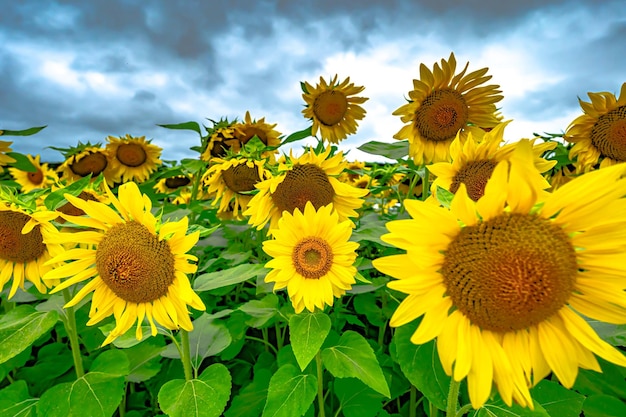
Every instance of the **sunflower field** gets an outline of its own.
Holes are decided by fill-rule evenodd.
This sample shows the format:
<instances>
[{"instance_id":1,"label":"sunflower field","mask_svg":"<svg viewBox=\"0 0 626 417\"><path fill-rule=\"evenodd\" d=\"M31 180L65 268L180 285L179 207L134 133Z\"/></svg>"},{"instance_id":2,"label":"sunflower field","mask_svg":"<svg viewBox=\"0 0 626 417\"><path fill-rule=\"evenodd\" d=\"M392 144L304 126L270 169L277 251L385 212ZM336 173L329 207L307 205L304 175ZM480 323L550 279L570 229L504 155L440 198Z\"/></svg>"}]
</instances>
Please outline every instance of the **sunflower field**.
<instances>
[{"instance_id":1,"label":"sunflower field","mask_svg":"<svg viewBox=\"0 0 626 417\"><path fill-rule=\"evenodd\" d=\"M366 142L358 149L390 162L361 162L338 150L338 144L357 131L359 122L366 117L364 87L337 77L301 83L307 129L285 135L264 118L222 119L159 125L197 138L196 157L171 162L151 140L127 135L60 149L62 164L11 151L14 140L39 133L46 126L16 130L0 129L0 366L0 416L93 417L123 416L274 417L522 416L593 417L626 416L626 82L618 95L608 92L588 93L590 102L579 99L581 112L562 133L523 138L506 138L507 119L498 106L503 97L498 85L489 84L488 69L458 68L453 54L430 67L422 64L413 85L394 113L404 124L391 141Z\"/></svg>"}]
</instances>

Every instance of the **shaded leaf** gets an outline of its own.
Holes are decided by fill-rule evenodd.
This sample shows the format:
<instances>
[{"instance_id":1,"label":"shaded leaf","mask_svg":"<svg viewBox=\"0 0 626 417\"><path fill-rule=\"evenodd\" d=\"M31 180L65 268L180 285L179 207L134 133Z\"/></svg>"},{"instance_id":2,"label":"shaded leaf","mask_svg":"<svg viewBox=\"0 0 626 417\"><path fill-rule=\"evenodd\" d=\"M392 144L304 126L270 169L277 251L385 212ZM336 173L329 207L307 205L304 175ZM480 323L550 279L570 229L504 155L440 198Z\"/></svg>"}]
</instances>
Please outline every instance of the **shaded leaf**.
<instances>
[{"instance_id":1,"label":"shaded leaf","mask_svg":"<svg viewBox=\"0 0 626 417\"><path fill-rule=\"evenodd\" d=\"M162 339L156 338L151 338L135 346L123 350L127 357L129 362L129 372L125 380L132 382L140 382L148 380L157 374L160 370L162 366L161 361L161 354L166 347Z\"/></svg>"},{"instance_id":2,"label":"shaded leaf","mask_svg":"<svg viewBox=\"0 0 626 417\"><path fill-rule=\"evenodd\" d=\"M245 322L248 326L256 328L262 327L278 313L278 297L272 293L267 295L260 300L252 300L245 303L238 308L246 314L251 317Z\"/></svg>"},{"instance_id":3,"label":"shaded leaf","mask_svg":"<svg viewBox=\"0 0 626 417\"><path fill-rule=\"evenodd\" d=\"M280 367L272 377L269 384L267 400L262 416L265 417L299 417L305 414L315 398L317 391L317 379L314 375L301 373L295 366L287 364Z\"/></svg>"},{"instance_id":4,"label":"shaded leaf","mask_svg":"<svg viewBox=\"0 0 626 417\"><path fill-rule=\"evenodd\" d=\"M193 289L199 292L211 290L239 283L265 273L267 271L263 265L259 264L242 264L229 269L202 274L196 278L193 285Z\"/></svg>"},{"instance_id":5,"label":"shaded leaf","mask_svg":"<svg viewBox=\"0 0 626 417\"><path fill-rule=\"evenodd\" d=\"M607 417L626 416L626 404L618 398L608 395L592 395L585 400L583 405L584 417Z\"/></svg>"},{"instance_id":6,"label":"shaded leaf","mask_svg":"<svg viewBox=\"0 0 626 417\"><path fill-rule=\"evenodd\" d=\"M547 380L543 380L531 390L531 395L535 402L540 403L550 416L569 417L579 417L585 400L584 396L574 391L570 390L555 382Z\"/></svg>"},{"instance_id":7,"label":"shaded leaf","mask_svg":"<svg viewBox=\"0 0 626 417\"><path fill-rule=\"evenodd\" d=\"M11 310L0 318L0 364L15 356L35 342L39 337L47 333L58 322L58 313L55 311L39 312L29 305L20 305Z\"/></svg>"},{"instance_id":8,"label":"shaded leaf","mask_svg":"<svg viewBox=\"0 0 626 417\"><path fill-rule=\"evenodd\" d=\"M352 378L341 378L335 380L333 387L340 402L342 414L346 417L376 417L383 406L382 402L384 397L367 386L360 381Z\"/></svg>"},{"instance_id":9,"label":"shaded leaf","mask_svg":"<svg viewBox=\"0 0 626 417\"><path fill-rule=\"evenodd\" d=\"M0 415L3 416L28 417L36 415L36 407L38 399L30 397L26 382L22 380L18 380L4 388L0 392Z\"/></svg>"},{"instance_id":10,"label":"shaded leaf","mask_svg":"<svg viewBox=\"0 0 626 417\"><path fill-rule=\"evenodd\" d=\"M255 372L253 382L241 389L238 395L233 398L231 405L225 413L225 417L258 416L262 413L267 397L270 380L272 375L269 369L262 368Z\"/></svg>"},{"instance_id":11,"label":"shaded leaf","mask_svg":"<svg viewBox=\"0 0 626 417\"><path fill-rule=\"evenodd\" d=\"M321 312L310 313L304 311L303 313L292 315L289 321L290 340L293 351L301 370L304 370L315 356L326 339L331 327L331 320L325 313Z\"/></svg>"}]
</instances>

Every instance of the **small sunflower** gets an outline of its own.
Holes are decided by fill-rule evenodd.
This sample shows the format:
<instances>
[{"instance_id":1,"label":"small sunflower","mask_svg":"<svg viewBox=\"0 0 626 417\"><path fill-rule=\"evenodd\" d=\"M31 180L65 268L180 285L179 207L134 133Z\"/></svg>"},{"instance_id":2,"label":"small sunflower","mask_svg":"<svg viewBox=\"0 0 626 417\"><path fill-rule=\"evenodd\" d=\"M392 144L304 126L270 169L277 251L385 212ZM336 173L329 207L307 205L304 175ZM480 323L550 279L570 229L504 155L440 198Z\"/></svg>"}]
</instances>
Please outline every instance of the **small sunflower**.
<instances>
[{"instance_id":1,"label":"small sunflower","mask_svg":"<svg viewBox=\"0 0 626 417\"><path fill-rule=\"evenodd\" d=\"M626 265L623 261L626 245L626 170L625 164L596 171L577 178L562 186L539 204L537 198L542 190L536 189L533 182L522 183L513 196L508 193L506 164L501 163L494 170L483 197L476 203L469 198L464 183L460 186L449 209L414 200L404 200L411 219L392 221L387 224L390 233L382 236L383 240L407 252L377 259L372 262L378 270L398 279L387 284L390 288L408 294L391 318L390 326L401 326L422 316L419 326L410 340L419 345L436 338L439 357L446 373L459 382L466 377L470 399L474 408L479 408L489 398L494 381L503 401L510 406L513 400L523 406L533 407L529 389L552 372L566 388L572 388L580 368L602 371L594 354L621 366L626 366L626 357L599 337L583 317L616 324L626 323Z\"/></svg>"},{"instance_id":2,"label":"small sunflower","mask_svg":"<svg viewBox=\"0 0 626 417\"><path fill-rule=\"evenodd\" d=\"M243 145L247 144L256 135L263 144L269 147L278 147L281 141L280 139L281 133L275 130L276 124L271 125L265 122L265 117L258 120L253 120L250 115L249 111L247 111L243 122L236 124L235 136L239 143L231 147L234 153L238 153ZM277 151L273 151L269 152L265 152L262 156L268 156L275 153Z\"/></svg>"},{"instance_id":3,"label":"small sunflower","mask_svg":"<svg viewBox=\"0 0 626 417\"><path fill-rule=\"evenodd\" d=\"M253 196L249 193L255 189L255 185L264 180L271 178L271 173L264 168L265 160L256 160L245 158L234 158L227 160L218 158L214 158L213 163L204 176L203 181L208 193L215 195L212 205L215 206L219 205L218 212L232 212L233 218L238 218L241 212L246 210L249 202Z\"/></svg>"},{"instance_id":4,"label":"small sunflower","mask_svg":"<svg viewBox=\"0 0 626 417\"><path fill-rule=\"evenodd\" d=\"M102 174L108 185L112 186L115 182L119 181L119 177L111 166L111 159L108 150L102 147L98 144L93 145L89 143L85 144L79 143L78 146L63 150L66 159L57 169L63 181L70 183L90 175L94 178Z\"/></svg>"},{"instance_id":5,"label":"small sunflower","mask_svg":"<svg viewBox=\"0 0 626 417\"><path fill-rule=\"evenodd\" d=\"M350 76L340 83L338 83L336 74L328 83L320 76L320 83L314 87L306 81L303 86L304 92L302 96L307 106L302 112L305 117L312 120L312 135L315 136L319 130L322 139L332 143L338 143L349 135L356 133L358 125L357 121L364 118L366 111L360 106L369 98L353 96L365 90L363 86L356 86L350 82Z\"/></svg>"},{"instance_id":6,"label":"small sunflower","mask_svg":"<svg viewBox=\"0 0 626 417\"><path fill-rule=\"evenodd\" d=\"M11 167L9 171L15 181L20 185L23 192L29 192L36 189L41 189L50 187L58 181L58 175L53 170L49 168L47 163L40 163L40 154L34 157L30 155L25 155L34 167L35 167L36 171L32 172L23 171L17 168Z\"/></svg>"},{"instance_id":7,"label":"small sunflower","mask_svg":"<svg viewBox=\"0 0 626 417\"><path fill-rule=\"evenodd\" d=\"M161 179L155 184L154 189L161 193L168 194L176 191L191 184L192 180L189 175L178 175Z\"/></svg>"},{"instance_id":8,"label":"small sunflower","mask_svg":"<svg viewBox=\"0 0 626 417\"><path fill-rule=\"evenodd\" d=\"M466 74L469 62L460 73L455 75L456 67L456 60L452 52L448 60L441 59L441 68L436 62L432 71L423 64L420 65L420 80L413 80L414 89L409 92L409 102L395 110L392 115L400 116L403 123L408 123L393 137L400 140L408 139L410 155L418 165L447 161L449 157L449 146L459 132L463 141L469 132L472 132L475 138L480 139L486 130L500 123L495 104L503 98L497 85L479 86L492 78L486 75L488 67Z\"/></svg>"},{"instance_id":9,"label":"small sunflower","mask_svg":"<svg viewBox=\"0 0 626 417\"><path fill-rule=\"evenodd\" d=\"M285 211L291 213L297 208L303 211L307 202L311 202L316 209L332 203L339 216L340 221L359 216L355 210L363 205L363 198L369 191L360 189L348 184L340 182L337 178L344 169L346 162L341 152L329 158L331 149L329 148L319 154L310 149L298 158L290 158L290 162L278 166L279 174L269 179L257 183L256 187L259 191L250 201L244 215L249 217L250 224L260 229L270 222L269 234L278 226L278 221Z\"/></svg>"},{"instance_id":10,"label":"small sunflower","mask_svg":"<svg viewBox=\"0 0 626 417\"><path fill-rule=\"evenodd\" d=\"M618 99L610 92L587 93L592 102L586 102L578 99L584 114L578 117L570 124L565 133L564 139L575 144L570 151L570 160L576 159L575 164L579 173L589 171L599 162L601 168L626 161L626 83L623 83Z\"/></svg>"},{"instance_id":11,"label":"small sunflower","mask_svg":"<svg viewBox=\"0 0 626 417\"><path fill-rule=\"evenodd\" d=\"M568 164L560 167L552 172L548 179L550 183L552 192L561 186L570 181L577 176L575 172L577 168L572 164Z\"/></svg>"},{"instance_id":12,"label":"small sunflower","mask_svg":"<svg viewBox=\"0 0 626 417\"><path fill-rule=\"evenodd\" d=\"M230 121L227 119L222 119L218 122L212 121L214 126L210 127L204 126L207 130L207 135L203 140L204 149L201 154L200 159L204 161L209 161L215 157L225 157L229 151L237 152L240 148L240 143L239 138L244 137L245 133L240 130L240 124L236 120Z\"/></svg>"},{"instance_id":13,"label":"small sunflower","mask_svg":"<svg viewBox=\"0 0 626 417\"><path fill-rule=\"evenodd\" d=\"M534 145L534 139L530 141L524 140L504 145L504 129L509 122L498 124L498 125L485 134L481 142L477 142L470 133L463 143L459 134L450 146L450 155L452 162L441 162L428 165L428 170L438 177L433 181L431 188L432 195L436 196L438 186L453 193L457 192L461 183L465 184L468 195L472 200L477 201L484 193L486 185L498 163L512 158L518 145L523 141L529 142L532 148L534 167L530 166L526 175L536 177L537 171L541 173L549 170L555 165L557 161L547 161L540 156L545 152L556 148L556 142L547 142ZM542 188L547 188L547 183L542 185Z\"/></svg>"},{"instance_id":14,"label":"small sunflower","mask_svg":"<svg viewBox=\"0 0 626 417\"><path fill-rule=\"evenodd\" d=\"M0 166L3 166L12 163L16 162L16 160L9 156L5 154L12 151L10 147L10 145L14 142L0 141Z\"/></svg>"},{"instance_id":15,"label":"small sunflower","mask_svg":"<svg viewBox=\"0 0 626 417\"><path fill-rule=\"evenodd\" d=\"M301 313L305 308L313 313L316 307L323 310L326 305L333 306L334 297L340 298L355 282L356 269L354 265L358 243L349 241L352 232L350 221L340 221L337 212L329 205L323 206L316 210L311 202L307 202L303 212L296 208L293 213L286 212L279 221L277 228L273 232L274 239L263 242L263 250L272 258L265 266L273 269L265 276L265 282L275 282L274 290L286 288L296 313Z\"/></svg>"},{"instance_id":16,"label":"small sunflower","mask_svg":"<svg viewBox=\"0 0 626 417\"><path fill-rule=\"evenodd\" d=\"M42 280L42 276L54 267L46 263L53 257L63 252L63 246L49 242L56 231L55 226L50 221L56 217L56 213L48 211L31 211L14 204L10 204L3 200L0 204L0 291L11 278L13 279L8 298L13 298L18 288L24 289L25 280L30 281L40 293L47 293L47 287Z\"/></svg>"},{"instance_id":17,"label":"small sunflower","mask_svg":"<svg viewBox=\"0 0 626 417\"><path fill-rule=\"evenodd\" d=\"M136 138L126 133L125 137L119 137L108 136L106 148L110 156L111 168L117 175L123 183L129 181L142 182L146 181L162 162L159 158L163 149L147 141L144 136Z\"/></svg>"},{"instance_id":18,"label":"small sunflower","mask_svg":"<svg viewBox=\"0 0 626 417\"><path fill-rule=\"evenodd\" d=\"M112 314L117 324L102 344L108 344L131 328L137 321L136 338L142 339L142 323L147 317L153 337L157 332L155 322L171 330L182 328L191 332L193 328L187 309L188 305L198 310L204 310L204 304L192 289L186 274L196 272L197 266L188 262L197 260L195 256L187 254L199 238L198 232L186 235L188 221L186 217L178 221L161 224L151 212L151 201L146 195L142 195L134 181L120 185L117 197L107 188L108 197L117 212L108 205L94 201L87 201L66 194L64 198L86 213L87 217L63 215L66 220L80 226L87 227L91 230L71 233L58 233L53 241L62 244L71 242L90 245L69 250L54 258L51 262L69 262L47 273L43 279L66 279L52 290L56 292L81 282L88 281L65 306L74 306L93 291L88 325L94 325Z\"/></svg>"}]
</instances>

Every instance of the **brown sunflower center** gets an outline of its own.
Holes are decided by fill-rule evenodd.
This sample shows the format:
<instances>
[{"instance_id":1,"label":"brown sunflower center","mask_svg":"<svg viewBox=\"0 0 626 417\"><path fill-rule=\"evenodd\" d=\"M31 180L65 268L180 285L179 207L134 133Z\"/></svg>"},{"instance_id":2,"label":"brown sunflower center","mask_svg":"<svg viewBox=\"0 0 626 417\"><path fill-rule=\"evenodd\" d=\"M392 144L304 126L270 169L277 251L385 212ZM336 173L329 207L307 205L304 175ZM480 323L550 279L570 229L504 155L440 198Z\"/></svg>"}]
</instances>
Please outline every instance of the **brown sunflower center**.
<instances>
[{"instance_id":1,"label":"brown sunflower center","mask_svg":"<svg viewBox=\"0 0 626 417\"><path fill-rule=\"evenodd\" d=\"M78 208L69 202L68 202L56 210L67 215L77 216L81 216L85 214L83 210ZM79 198L86 201L98 201L98 199L93 195L82 190L78 197ZM65 223L65 219L59 216L56 220L61 223Z\"/></svg>"},{"instance_id":2,"label":"brown sunflower center","mask_svg":"<svg viewBox=\"0 0 626 417\"><path fill-rule=\"evenodd\" d=\"M457 308L476 325L483 329L498 332L506 332L527 328L544 320L564 306L573 290L575 279L578 269L575 251L568 236L548 220L529 214L506 213L478 225L465 227L448 246L441 271L448 294Z\"/></svg>"},{"instance_id":3,"label":"brown sunflower center","mask_svg":"<svg viewBox=\"0 0 626 417\"><path fill-rule=\"evenodd\" d=\"M255 126L246 126L241 129L243 135L239 139L242 144L245 144L256 135L266 146L268 142L267 135L265 131Z\"/></svg>"},{"instance_id":4,"label":"brown sunflower center","mask_svg":"<svg viewBox=\"0 0 626 417\"><path fill-rule=\"evenodd\" d=\"M92 173L92 176L96 176L106 169L108 162L106 156L101 152L91 152L88 153L77 161L70 165L70 168L74 174L84 177Z\"/></svg>"},{"instance_id":5,"label":"brown sunflower center","mask_svg":"<svg viewBox=\"0 0 626 417\"><path fill-rule=\"evenodd\" d=\"M119 297L129 302L138 303L151 302L167 294L168 289L175 277L175 260L168 242L164 240L160 240L148 230L146 226L136 222L121 223L113 227L105 234L96 251L96 262L98 273L107 286Z\"/></svg>"},{"instance_id":6,"label":"brown sunflower center","mask_svg":"<svg viewBox=\"0 0 626 417\"><path fill-rule=\"evenodd\" d=\"M348 108L348 101L346 96L343 92L335 90L321 92L315 99L313 105L313 112L319 121L326 126L333 126L339 123L344 117Z\"/></svg>"},{"instance_id":7,"label":"brown sunflower center","mask_svg":"<svg viewBox=\"0 0 626 417\"><path fill-rule=\"evenodd\" d=\"M21 232L26 223L30 220L30 216L22 213L10 211L0 211L0 258L9 262L26 263L34 260L41 256L45 251L45 247L39 225L36 225L33 230L26 234L22 234Z\"/></svg>"},{"instance_id":8,"label":"brown sunflower center","mask_svg":"<svg viewBox=\"0 0 626 417\"><path fill-rule=\"evenodd\" d=\"M415 115L415 127L423 138L430 141L439 142L453 139L459 131L466 125L469 115L469 110L465 100L461 93L453 89L442 89L434 91L423 100Z\"/></svg>"},{"instance_id":9,"label":"brown sunflower center","mask_svg":"<svg viewBox=\"0 0 626 417\"><path fill-rule=\"evenodd\" d=\"M131 143L125 143L118 146L116 154L117 159L124 165L131 167L136 167L140 166L145 163L147 159L147 155L144 147L139 144Z\"/></svg>"},{"instance_id":10,"label":"brown sunflower center","mask_svg":"<svg viewBox=\"0 0 626 417\"><path fill-rule=\"evenodd\" d=\"M303 239L296 244L293 250L292 257L293 266L297 273L308 279L318 279L322 277L331 269L333 261L333 254L332 247L323 239L315 236L311 236Z\"/></svg>"},{"instance_id":11,"label":"brown sunflower center","mask_svg":"<svg viewBox=\"0 0 626 417\"><path fill-rule=\"evenodd\" d=\"M34 172L29 172L27 173L27 177L30 182L35 185L39 185L43 183L44 177L42 170L38 169Z\"/></svg>"},{"instance_id":12,"label":"brown sunflower center","mask_svg":"<svg viewBox=\"0 0 626 417\"><path fill-rule=\"evenodd\" d=\"M165 180L165 184L167 188L174 189L188 185L191 181L188 177L182 176L176 176L174 177L170 177Z\"/></svg>"},{"instance_id":13,"label":"brown sunflower center","mask_svg":"<svg viewBox=\"0 0 626 417\"><path fill-rule=\"evenodd\" d=\"M626 161L626 106L621 106L599 117L597 121L592 128L590 136L593 146L597 148L603 156L608 157L617 161Z\"/></svg>"},{"instance_id":14,"label":"brown sunflower center","mask_svg":"<svg viewBox=\"0 0 626 417\"><path fill-rule=\"evenodd\" d=\"M315 208L318 209L333 202L335 192L326 173L319 166L312 164L304 164L302 165L294 165L291 170L287 172L282 182L277 186L275 191L272 195L272 199L281 214L285 210L291 213L297 208L303 213L307 202L310 201Z\"/></svg>"},{"instance_id":15,"label":"brown sunflower center","mask_svg":"<svg viewBox=\"0 0 626 417\"><path fill-rule=\"evenodd\" d=\"M222 172L222 177L228 188L238 193L255 190L254 185L260 181L257 166L249 167L245 163L234 166L232 166Z\"/></svg>"},{"instance_id":16,"label":"brown sunflower center","mask_svg":"<svg viewBox=\"0 0 626 417\"><path fill-rule=\"evenodd\" d=\"M490 178L496 166L495 162L491 160L479 160L475 161L471 161L464 165L456 174L453 178L449 192L456 193L463 182L466 186L468 195L473 201L477 201L483 196L487 182Z\"/></svg>"}]
</instances>

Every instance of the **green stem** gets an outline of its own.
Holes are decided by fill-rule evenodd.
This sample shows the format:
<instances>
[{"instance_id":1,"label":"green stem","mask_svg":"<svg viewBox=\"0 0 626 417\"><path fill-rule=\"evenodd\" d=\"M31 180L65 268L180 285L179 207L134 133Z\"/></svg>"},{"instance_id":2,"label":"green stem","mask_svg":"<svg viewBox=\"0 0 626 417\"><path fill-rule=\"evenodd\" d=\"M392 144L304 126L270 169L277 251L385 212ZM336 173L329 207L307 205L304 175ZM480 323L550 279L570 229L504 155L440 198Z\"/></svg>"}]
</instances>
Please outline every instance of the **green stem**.
<instances>
[{"instance_id":1,"label":"green stem","mask_svg":"<svg viewBox=\"0 0 626 417\"><path fill-rule=\"evenodd\" d=\"M276 341L278 350L282 349L283 345L283 334L281 330L281 328L277 322L275 325Z\"/></svg>"},{"instance_id":2,"label":"green stem","mask_svg":"<svg viewBox=\"0 0 626 417\"><path fill-rule=\"evenodd\" d=\"M118 411L119 417L125 417L126 406L126 402L128 386L128 382L127 381L124 385L123 398L118 407Z\"/></svg>"},{"instance_id":3,"label":"green stem","mask_svg":"<svg viewBox=\"0 0 626 417\"><path fill-rule=\"evenodd\" d=\"M456 417L460 385L460 381L455 381L453 376L450 381L449 391L447 400L447 404L446 417Z\"/></svg>"},{"instance_id":4,"label":"green stem","mask_svg":"<svg viewBox=\"0 0 626 417\"><path fill-rule=\"evenodd\" d=\"M471 404L467 404L463 406L457 411L456 417L461 417L473 409L473 407Z\"/></svg>"},{"instance_id":5,"label":"green stem","mask_svg":"<svg viewBox=\"0 0 626 417\"><path fill-rule=\"evenodd\" d=\"M205 169L199 169L194 175L194 179L192 187L190 199L188 207L191 209L193 203L196 201L199 190L201 177ZM192 210L189 216L189 224L194 224L196 217L196 211Z\"/></svg>"},{"instance_id":6,"label":"green stem","mask_svg":"<svg viewBox=\"0 0 626 417\"><path fill-rule=\"evenodd\" d=\"M81 355L80 346L78 338L76 321L74 307L66 307L67 318L63 321L66 332L68 335L70 343L70 348L72 353L76 375L78 379L82 378L85 373ZM66 304L72 299L68 289L64 289L63 292L64 299Z\"/></svg>"},{"instance_id":7,"label":"green stem","mask_svg":"<svg viewBox=\"0 0 626 417\"><path fill-rule=\"evenodd\" d=\"M187 331L183 329L180 330L181 340L181 360L183 365L184 373L186 381L189 381L193 379L190 352L189 335Z\"/></svg>"},{"instance_id":8,"label":"green stem","mask_svg":"<svg viewBox=\"0 0 626 417\"><path fill-rule=\"evenodd\" d=\"M425 169L424 176L422 182L422 192L421 197L422 201L425 201L429 195L430 188L429 183L429 170L425 167L423 168Z\"/></svg>"},{"instance_id":9,"label":"green stem","mask_svg":"<svg viewBox=\"0 0 626 417\"><path fill-rule=\"evenodd\" d=\"M250 336L246 335L244 339L249 340L257 341L263 343L266 347L267 352L271 349L274 353L276 355L278 355L278 351L270 342L260 338L254 336Z\"/></svg>"},{"instance_id":10,"label":"green stem","mask_svg":"<svg viewBox=\"0 0 626 417\"><path fill-rule=\"evenodd\" d=\"M417 390L415 386L411 385L410 390L410 398L409 413L409 417L415 417L416 415L416 411L417 405L416 401L417 397Z\"/></svg>"},{"instance_id":11,"label":"green stem","mask_svg":"<svg viewBox=\"0 0 626 417\"><path fill-rule=\"evenodd\" d=\"M323 386L323 367L321 355L321 351L318 351L316 355L317 377L317 381L318 389L317 393L318 405L319 410L318 417L325 417L324 397Z\"/></svg>"}]
</instances>

